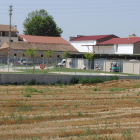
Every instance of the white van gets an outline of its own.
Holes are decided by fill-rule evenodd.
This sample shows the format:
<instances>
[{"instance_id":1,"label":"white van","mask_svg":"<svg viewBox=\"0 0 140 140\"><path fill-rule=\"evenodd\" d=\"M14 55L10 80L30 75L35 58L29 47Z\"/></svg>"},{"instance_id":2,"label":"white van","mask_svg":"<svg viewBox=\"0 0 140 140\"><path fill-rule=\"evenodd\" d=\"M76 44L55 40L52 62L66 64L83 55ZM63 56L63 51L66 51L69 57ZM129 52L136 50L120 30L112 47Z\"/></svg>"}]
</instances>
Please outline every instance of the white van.
<instances>
[{"instance_id":1,"label":"white van","mask_svg":"<svg viewBox=\"0 0 140 140\"><path fill-rule=\"evenodd\" d=\"M66 59L63 59L61 62L56 65L56 67L60 67L58 66L62 67L66 66Z\"/></svg>"}]
</instances>

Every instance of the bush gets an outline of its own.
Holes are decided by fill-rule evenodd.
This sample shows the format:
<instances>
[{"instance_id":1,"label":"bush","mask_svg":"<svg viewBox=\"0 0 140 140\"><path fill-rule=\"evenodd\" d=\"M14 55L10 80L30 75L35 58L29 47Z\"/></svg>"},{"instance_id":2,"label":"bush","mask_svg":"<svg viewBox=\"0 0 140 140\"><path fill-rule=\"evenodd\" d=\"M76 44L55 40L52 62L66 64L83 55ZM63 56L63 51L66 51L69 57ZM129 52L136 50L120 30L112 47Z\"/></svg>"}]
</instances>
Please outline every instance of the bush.
<instances>
[{"instance_id":1,"label":"bush","mask_svg":"<svg viewBox=\"0 0 140 140\"><path fill-rule=\"evenodd\" d=\"M97 91L97 88L93 88L93 91Z\"/></svg>"},{"instance_id":2,"label":"bush","mask_svg":"<svg viewBox=\"0 0 140 140\"><path fill-rule=\"evenodd\" d=\"M100 78L95 78L94 81L94 83L102 83L104 81Z\"/></svg>"},{"instance_id":3,"label":"bush","mask_svg":"<svg viewBox=\"0 0 140 140\"><path fill-rule=\"evenodd\" d=\"M78 84L79 80L78 78L73 77L70 82L72 84Z\"/></svg>"},{"instance_id":4,"label":"bush","mask_svg":"<svg viewBox=\"0 0 140 140\"><path fill-rule=\"evenodd\" d=\"M80 79L78 83L81 84L85 84L89 83L89 80L86 78L84 77Z\"/></svg>"},{"instance_id":5,"label":"bush","mask_svg":"<svg viewBox=\"0 0 140 140\"><path fill-rule=\"evenodd\" d=\"M109 81L118 80L118 76L114 75L116 76L111 77L107 77L106 80L107 81Z\"/></svg>"},{"instance_id":6,"label":"bush","mask_svg":"<svg viewBox=\"0 0 140 140\"><path fill-rule=\"evenodd\" d=\"M100 78L98 78L92 79L94 78L90 77L89 82L90 84L95 83L102 83L104 81Z\"/></svg>"}]
</instances>

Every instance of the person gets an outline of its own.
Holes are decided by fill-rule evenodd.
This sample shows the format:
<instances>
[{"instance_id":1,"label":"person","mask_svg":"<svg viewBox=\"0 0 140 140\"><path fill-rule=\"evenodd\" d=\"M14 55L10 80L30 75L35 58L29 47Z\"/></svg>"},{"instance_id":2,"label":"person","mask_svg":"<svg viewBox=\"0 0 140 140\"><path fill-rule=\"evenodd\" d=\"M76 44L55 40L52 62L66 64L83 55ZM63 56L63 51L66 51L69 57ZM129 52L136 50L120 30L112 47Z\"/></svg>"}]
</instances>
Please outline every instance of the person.
<instances>
[{"instance_id":1,"label":"person","mask_svg":"<svg viewBox=\"0 0 140 140\"><path fill-rule=\"evenodd\" d=\"M98 62L96 65L96 70L100 69L99 68Z\"/></svg>"},{"instance_id":2,"label":"person","mask_svg":"<svg viewBox=\"0 0 140 140\"><path fill-rule=\"evenodd\" d=\"M117 67L117 61L114 65L114 67Z\"/></svg>"},{"instance_id":3,"label":"person","mask_svg":"<svg viewBox=\"0 0 140 140\"><path fill-rule=\"evenodd\" d=\"M69 65L70 69L71 68L71 64L72 64L70 60Z\"/></svg>"},{"instance_id":4,"label":"person","mask_svg":"<svg viewBox=\"0 0 140 140\"><path fill-rule=\"evenodd\" d=\"M85 65L83 69L86 69L86 67Z\"/></svg>"}]
</instances>

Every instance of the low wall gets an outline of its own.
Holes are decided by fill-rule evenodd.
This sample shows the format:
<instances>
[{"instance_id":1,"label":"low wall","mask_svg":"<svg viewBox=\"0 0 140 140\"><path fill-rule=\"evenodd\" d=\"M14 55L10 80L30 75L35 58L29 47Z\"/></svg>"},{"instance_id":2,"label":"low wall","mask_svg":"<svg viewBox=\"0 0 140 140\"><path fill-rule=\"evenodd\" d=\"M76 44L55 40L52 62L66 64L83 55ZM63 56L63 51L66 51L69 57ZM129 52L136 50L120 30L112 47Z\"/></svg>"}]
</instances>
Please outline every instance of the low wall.
<instances>
[{"instance_id":1,"label":"low wall","mask_svg":"<svg viewBox=\"0 0 140 140\"><path fill-rule=\"evenodd\" d=\"M52 75L36 74L0 74L0 84L14 83L18 82L17 83L21 84L31 80L34 79L37 81L35 82L42 83L47 83L54 84L58 82L60 80L62 81L60 82L66 83L70 83L70 81L72 78L73 77L81 78L84 77L88 78L92 77L95 78L99 77L97 78L102 78L103 80L104 81L105 81L107 77L113 77L111 76L92 76L88 75L90 76L84 75ZM140 79L140 76L118 76L119 79Z\"/></svg>"}]
</instances>

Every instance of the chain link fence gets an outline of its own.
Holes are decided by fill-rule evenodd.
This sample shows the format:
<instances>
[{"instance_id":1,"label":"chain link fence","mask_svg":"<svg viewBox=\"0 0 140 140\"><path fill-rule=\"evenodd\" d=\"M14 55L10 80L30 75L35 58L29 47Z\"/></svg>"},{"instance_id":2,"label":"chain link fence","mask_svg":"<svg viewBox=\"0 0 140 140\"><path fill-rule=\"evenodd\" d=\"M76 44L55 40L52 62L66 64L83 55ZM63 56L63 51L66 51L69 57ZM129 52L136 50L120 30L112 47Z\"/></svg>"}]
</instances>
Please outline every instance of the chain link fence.
<instances>
[{"instance_id":1,"label":"chain link fence","mask_svg":"<svg viewBox=\"0 0 140 140\"><path fill-rule=\"evenodd\" d=\"M77 75L139 75L140 73L140 62L135 60L131 61L125 60L115 60L99 59L95 59L92 61L88 61L87 59L79 58L69 58L65 59L53 58L49 59L43 58L33 58L35 59L27 58L20 58L14 57L9 59L7 58L0 58L0 73L10 73L29 74L54 74Z\"/></svg>"}]
</instances>

